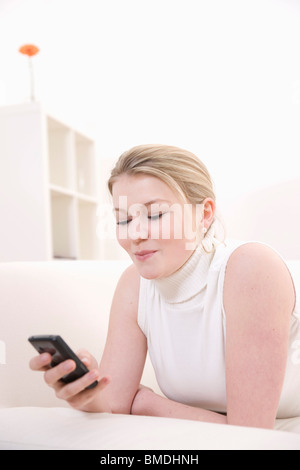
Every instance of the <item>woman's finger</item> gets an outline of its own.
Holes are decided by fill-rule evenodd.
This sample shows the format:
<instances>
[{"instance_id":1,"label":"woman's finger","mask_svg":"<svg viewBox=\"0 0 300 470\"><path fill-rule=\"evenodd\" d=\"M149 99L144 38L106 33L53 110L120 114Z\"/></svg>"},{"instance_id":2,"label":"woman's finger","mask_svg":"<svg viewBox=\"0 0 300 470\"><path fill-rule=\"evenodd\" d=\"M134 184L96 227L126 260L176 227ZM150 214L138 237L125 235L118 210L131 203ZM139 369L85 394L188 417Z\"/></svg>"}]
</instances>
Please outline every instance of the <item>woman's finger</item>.
<instances>
[{"instance_id":1,"label":"woman's finger","mask_svg":"<svg viewBox=\"0 0 300 470\"><path fill-rule=\"evenodd\" d=\"M66 385L57 392L57 397L68 401L72 400L80 400L81 396L85 393L87 399L104 388L109 382L109 377L102 377L100 380L100 374L97 369L93 369L82 377L73 382ZM95 382L96 380L98 383L96 386L88 390L87 387Z\"/></svg>"},{"instance_id":2,"label":"woman's finger","mask_svg":"<svg viewBox=\"0 0 300 470\"><path fill-rule=\"evenodd\" d=\"M73 360L69 359L67 360L62 362L56 366L47 370L44 375L45 380L48 385L54 388L57 382L61 380L64 376L75 370L76 366L75 362Z\"/></svg>"},{"instance_id":3,"label":"woman's finger","mask_svg":"<svg viewBox=\"0 0 300 470\"><path fill-rule=\"evenodd\" d=\"M40 371L47 370L50 366L50 364L52 360L52 356L48 353L43 353L39 355L32 358L31 359L29 363L30 368L35 371Z\"/></svg>"}]
</instances>

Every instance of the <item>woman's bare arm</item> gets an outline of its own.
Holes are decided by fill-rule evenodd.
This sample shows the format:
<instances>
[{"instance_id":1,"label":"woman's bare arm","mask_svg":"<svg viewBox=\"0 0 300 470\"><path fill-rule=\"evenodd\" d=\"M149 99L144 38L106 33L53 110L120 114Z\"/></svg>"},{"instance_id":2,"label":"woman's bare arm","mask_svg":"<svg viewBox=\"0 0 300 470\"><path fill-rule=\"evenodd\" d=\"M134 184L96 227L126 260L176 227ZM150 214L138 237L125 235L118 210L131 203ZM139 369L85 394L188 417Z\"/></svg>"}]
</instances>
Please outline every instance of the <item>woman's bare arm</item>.
<instances>
[{"instance_id":1,"label":"woman's bare arm","mask_svg":"<svg viewBox=\"0 0 300 470\"><path fill-rule=\"evenodd\" d=\"M136 267L132 264L125 272L121 278L116 290L113 300L111 310L107 339L102 359L99 368L101 376L109 375L112 380L102 394L108 397L112 408L112 412L117 413L130 413L132 402L139 386L145 363L147 351L147 343L146 338L142 331L137 324L137 317L139 294L139 284L140 276Z\"/></svg>"},{"instance_id":2,"label":"woman's bare arm","mask_svg":"<svg viewBox=\"0 0 300 470\"><path fill-rule=\"evenodd\" d=\"M226 424L227 420L226 416L218 413L186 405L164 397L157 394L147 387L141 386L138 391L133 402L131 414L138 415L185 419L222 424Z\"/></svg>"},{"instance_id":3,"label":"woman's bare arm","mask_svg":"<svg viewBox=\"0 0 300 470\"><path fill-rule=\"evenodd\" d=\"M258 243L250 243L238 248L229 259L224 288L224 305L226 313L226 332L227 336L226 353L226 370L228 423L233 424L258 427L273 428L281 394L286 367L289 339L289 332L291 315L295 304L295 293L292 280L287 268L282 260L273 250L266 246Z\"/></svg>"}]
</instances>

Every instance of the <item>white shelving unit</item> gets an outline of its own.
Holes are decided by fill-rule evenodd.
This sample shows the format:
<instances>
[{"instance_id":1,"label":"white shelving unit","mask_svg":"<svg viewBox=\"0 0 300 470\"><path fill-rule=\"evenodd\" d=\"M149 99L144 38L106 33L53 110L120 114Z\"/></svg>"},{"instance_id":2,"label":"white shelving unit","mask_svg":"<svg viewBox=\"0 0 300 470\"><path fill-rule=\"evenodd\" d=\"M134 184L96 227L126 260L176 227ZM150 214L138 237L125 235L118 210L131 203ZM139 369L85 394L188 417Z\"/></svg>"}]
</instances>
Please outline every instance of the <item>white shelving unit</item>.
<instances>
[{"instance_id":1,"label":"white shelving unit","mask_svg":"<svg viewBox=\"0 0 300 470\"><path fill-rule=\"evenodd\" d=\"M100 259L100 242L97 238L97 222L96 217L99 200L99 170L95 150L95 145L92 139L47 114L39 103L27 104L0 108L0 261L34 261L56 259Z\"/></svg>"}]
</instances>

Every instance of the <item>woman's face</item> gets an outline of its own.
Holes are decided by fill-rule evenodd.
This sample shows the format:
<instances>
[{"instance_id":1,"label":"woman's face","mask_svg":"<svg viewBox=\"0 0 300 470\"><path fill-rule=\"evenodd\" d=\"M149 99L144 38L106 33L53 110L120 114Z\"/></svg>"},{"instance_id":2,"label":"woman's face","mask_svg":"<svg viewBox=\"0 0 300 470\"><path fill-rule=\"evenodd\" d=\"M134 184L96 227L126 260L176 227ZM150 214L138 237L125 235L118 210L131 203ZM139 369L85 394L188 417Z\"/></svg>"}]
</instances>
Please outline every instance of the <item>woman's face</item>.
<instances>
[{"instance_id":1,"label":"woman's face","mask_svg":"<svg viewBox=\"0 0 300 470\"><path fill-rule=\"evenodd\" d=\"M117 226L117 238L119 243L127 252L138 269L142 277L149 279L161 278L168 276L179 269L187 260L195 249L196 235L196 225L203 227L203 203L195 211L195 207L190 204L185 204L170 187L158 178L142 174L138 175L124 175L119 176L113 185L112 191L114 208Z\"/></svg>"}]
</instances>

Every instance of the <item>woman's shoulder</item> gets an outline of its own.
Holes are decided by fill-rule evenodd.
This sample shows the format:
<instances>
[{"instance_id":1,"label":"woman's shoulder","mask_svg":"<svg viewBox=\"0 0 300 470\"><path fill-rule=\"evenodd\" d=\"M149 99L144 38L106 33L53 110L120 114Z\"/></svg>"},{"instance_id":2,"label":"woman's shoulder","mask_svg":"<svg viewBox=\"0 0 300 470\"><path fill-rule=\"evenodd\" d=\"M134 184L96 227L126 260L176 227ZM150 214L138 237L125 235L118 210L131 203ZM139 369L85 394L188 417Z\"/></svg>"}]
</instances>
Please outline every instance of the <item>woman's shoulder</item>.
<instances>
[{"instance_id":1,"label":"woman's shoulder","mask_svg":"<svg viewBox=\"0 0 300 470\"><path fill-rule=\"evenodd\" d=\"M270 266L270 264L286 268L286 262L282 256L272 247L264 242L256 241L239 241L231 240L225 244L226 248L225 249L224 261L229 264L238 268L251 268L262 269L265 265Z\"/></svg>"},{"instance_id":2,"label":"woman's shoulder","mask_svg":"<svg viewBox=\"0 0 300 470\"><path fill-rule=\"evenodd\" d=\"M140 284L140 276L139 272L137 268L134 264L131 264L124 270L121 276L119 281L122 285L123 289L130 289L130 290L138 295Z\"/></svg>"},{"instance_id":3,"label":"woman's shoulder","mask_svg":"<svg viewBox=\"0 0 300 470\"><path fill-rule=\"evenodd\" d=\"M293 281L291 274L286 263L279 253L269 245L259 242L245 242L236 247L230 254L226 266L226 272L224 288L224 293L232 284L232 288L237 293L247 293L251 294L255 292L257 297L259 291L265 299L269 292L269 297L274 297L274 293L278 294L281 293L283 297L287 296L294 300L295 295Z\"/></svg>"},{"instance_id":4,"label":"woman's shoulder","mask_svg":"<svg viewBox=\"0 0 300 470\"><path fill-rule=\"evenodd\" d=\"M116 288L114 296L114 300L123 303L123 305L129 304L133 305L137 305L139 296L140 278L139 272L134 264L132 264L125 269L121 275Z\"/></svg>"},{"instance_id":5,"label":"woman's shoulder","mask_svg":"<svg viewBox=\"0 0 300 470\"><path fill-rule=\"evenodd\" d=\"M280 264L286 265L286 263L282 256L272 247L265 243L260 241L229 239L218 245L215 251L214 263L220 266L229 264L227 262L236 263L241 262L242 264L247 260L252 263L258 264L262 264L266 261L276 260Z\"/></svg>"},{"instance_id":6,"label":"woman's shoulder","mask_svg":"<svg viewBox=\"0 0 300 470\"><path fill-rule=\"evenodd\" d=\"M127 267L123 272L121 276L121 279L123 279L123 282L135 282L139 283L140 279L140 275L138 270L134 263L133 263Z\"/></svg>"},{"instance_id":7,"label":"woman's shoulder","mask_svg":"<svg viewBox=\"0 0 300 470\"><path fill-rule=\"evenodd\" d=\"M238 275L245 273L251 274L261 272L269 272L275 274L281 271L285 273L288 272L287 264L283 257L272 247L269 245L259 241L248 241L230 240L224 244L224 248L219 254L219 261L221 265L226 268L226 274L231 273L235 273Z\"/></svg>"}]
</instances>

